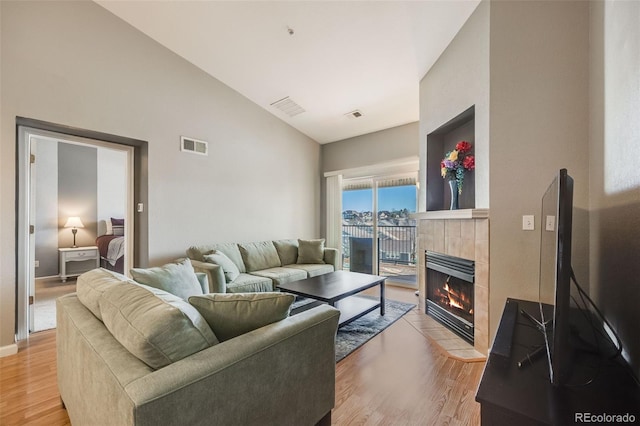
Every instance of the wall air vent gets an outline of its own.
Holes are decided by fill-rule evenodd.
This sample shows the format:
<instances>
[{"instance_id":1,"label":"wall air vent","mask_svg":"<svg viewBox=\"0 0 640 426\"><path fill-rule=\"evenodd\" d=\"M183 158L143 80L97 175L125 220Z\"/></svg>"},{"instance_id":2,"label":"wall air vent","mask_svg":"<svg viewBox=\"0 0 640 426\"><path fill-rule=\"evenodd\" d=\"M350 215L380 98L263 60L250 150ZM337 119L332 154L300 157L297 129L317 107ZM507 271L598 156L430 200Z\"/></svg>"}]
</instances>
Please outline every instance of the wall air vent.
<instances>
[{"instance_id":1,"label":"wall air vent","mask_svg":"<svg viewBox=\"0 0 640 426\"><path fill-rule=\"evenodd\" d=\"M350 118L354 119L355 118L359 118L363 116L362 112L358 110L354 110L346 114L345 115Z\"/></svg>"},{"instance_id":2,"label":"wall air vent","mask_svg":"<svg viewBox=\"0 0 640 426\"><path fill-rule=\"evenodd\" d=\"M183 136L181 136L181 142L180 151L187 152L195 154L207 156L208 154L208 142L195 139Z\"/></svg>"},{"instance_id":3,"label":"wall air vent","mask_svg":"<svg viewBox=\"0 0 640 426\"><path fill-rule=\"evenodd\" d=\"M306 111L306 110L299 105L294 101L287 97L281 99L270 104L273 107L283 112L289 116L293 117Z\"/></svg>"}]
</instances>

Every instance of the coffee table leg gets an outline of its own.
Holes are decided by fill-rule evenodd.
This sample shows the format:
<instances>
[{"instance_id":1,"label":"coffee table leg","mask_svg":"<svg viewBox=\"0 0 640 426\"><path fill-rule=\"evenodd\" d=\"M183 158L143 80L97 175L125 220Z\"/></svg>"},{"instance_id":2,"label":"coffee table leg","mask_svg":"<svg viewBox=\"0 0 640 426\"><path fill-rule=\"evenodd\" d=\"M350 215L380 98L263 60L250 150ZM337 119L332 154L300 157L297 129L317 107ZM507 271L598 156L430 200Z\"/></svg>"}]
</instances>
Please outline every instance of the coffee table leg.
<instances>
[{"instance_id":1,"label":"coffee table leg","mask_svg":"<svg viewBox=\"0 0 640 426\"><path fill-rule=\"evenodd\" d=\"M381 316L385 316L385 280L380 281L380 312Z\"/></svg>"}]
</instances>

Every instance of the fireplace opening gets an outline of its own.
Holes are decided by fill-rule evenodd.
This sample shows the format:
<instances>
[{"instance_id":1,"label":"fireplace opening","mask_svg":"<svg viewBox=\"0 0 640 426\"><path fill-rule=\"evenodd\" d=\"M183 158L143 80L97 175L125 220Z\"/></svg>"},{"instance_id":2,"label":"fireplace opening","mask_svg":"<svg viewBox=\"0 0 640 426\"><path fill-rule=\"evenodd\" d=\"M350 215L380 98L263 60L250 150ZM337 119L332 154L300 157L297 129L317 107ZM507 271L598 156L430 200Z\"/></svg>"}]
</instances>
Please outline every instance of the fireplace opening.
<instances>
[{"instance_id":1,"label":"fireplace opening","mask_svg":"<svg viewBox=\"0 0 640 426\"><path fill-rule=\"evenodd\" d=\"M475 265L474 261L468 260L426 250L425 256L426 272L426 313L442 323L468 341L473 344L474 338L474 275Z\"/></svg>"}]
</instances>

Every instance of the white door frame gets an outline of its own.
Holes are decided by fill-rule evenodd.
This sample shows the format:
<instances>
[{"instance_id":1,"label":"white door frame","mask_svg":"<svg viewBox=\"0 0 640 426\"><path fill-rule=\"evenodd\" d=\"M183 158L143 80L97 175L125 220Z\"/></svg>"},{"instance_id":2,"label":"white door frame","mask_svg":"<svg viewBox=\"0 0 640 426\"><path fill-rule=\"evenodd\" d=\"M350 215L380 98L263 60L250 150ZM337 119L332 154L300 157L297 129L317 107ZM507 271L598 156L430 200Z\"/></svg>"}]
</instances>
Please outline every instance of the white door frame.
<instances>
[{"instance_id":1,"label":"white door frame","mask_svg":"<svg viewBox=\"0 0 640 426\"><path fill-rule=\"evenodd\" d=\"M133 219L134 205L134 147L114 143L68 135L19 125L18 130L18 211L17 272L17 318L16 337L17 341L26 339L33 327L33 316L29 307L29 297L34 296L35 284L35 270L34 259L35 247L33 233L30 232L30 227L34 222L36 207L33 201L34 192L32 187L34 174L31 159L33 138L46 139L80 145L106 148L126 152L127 156L126 180L125 237L125 271L128 271L133 264L134 249L133 245L134 239Z\"/></svg>"}]
</instances>

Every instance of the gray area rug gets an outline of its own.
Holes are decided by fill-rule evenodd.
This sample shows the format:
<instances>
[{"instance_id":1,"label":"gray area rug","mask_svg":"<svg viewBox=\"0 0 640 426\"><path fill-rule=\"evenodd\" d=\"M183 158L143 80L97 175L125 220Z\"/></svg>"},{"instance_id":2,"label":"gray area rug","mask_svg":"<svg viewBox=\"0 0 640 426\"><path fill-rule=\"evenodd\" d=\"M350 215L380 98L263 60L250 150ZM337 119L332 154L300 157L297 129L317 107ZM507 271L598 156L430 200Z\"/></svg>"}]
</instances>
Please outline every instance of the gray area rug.
<instances>
[{"instance_id":1,"label":"gray area rug","mask_svg":"<svg viewBox=\"0 0 640 426\"><path fill-rule=\"evenodd\" d=\"M336 340L336 363L341 360L392 324L417 305L390 300L385 300L385 315L381 317L379 308L358 319L338 329ZM310 299L303 298L295 301L292 306L292 310L298 310L306 305L317 303Z\"/></svg>"}]
</instances>

